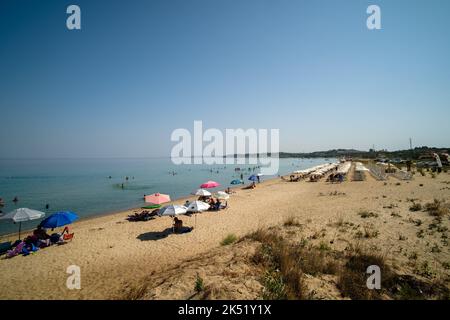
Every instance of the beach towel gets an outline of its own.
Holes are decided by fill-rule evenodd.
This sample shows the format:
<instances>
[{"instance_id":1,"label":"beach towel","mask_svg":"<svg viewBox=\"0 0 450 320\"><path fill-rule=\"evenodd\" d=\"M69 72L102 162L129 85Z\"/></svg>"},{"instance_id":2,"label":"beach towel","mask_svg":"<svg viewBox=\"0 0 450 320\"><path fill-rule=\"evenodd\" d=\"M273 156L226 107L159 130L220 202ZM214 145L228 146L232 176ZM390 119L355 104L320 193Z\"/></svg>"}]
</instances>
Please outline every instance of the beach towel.
<instances>
[{"instance_id":1,"label":"beach towel","mask_svg":"<svg viewBox=\"0 0 450 320\"><path fill-rule=\"evenodd\" d=\"M11 258L18 255L22 253L22 251L25 246L25 242L21 241L13 250L8 250L6 254L7 259L8 258Z\"/></svg>"}]
</instances>

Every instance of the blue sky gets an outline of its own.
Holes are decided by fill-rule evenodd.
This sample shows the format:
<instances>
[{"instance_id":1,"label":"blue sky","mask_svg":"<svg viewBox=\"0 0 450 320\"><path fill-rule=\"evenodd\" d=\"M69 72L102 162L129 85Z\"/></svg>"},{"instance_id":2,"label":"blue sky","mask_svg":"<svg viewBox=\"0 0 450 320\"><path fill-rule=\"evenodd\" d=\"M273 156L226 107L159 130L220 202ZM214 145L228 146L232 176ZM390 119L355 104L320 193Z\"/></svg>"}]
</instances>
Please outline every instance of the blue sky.
<instances>
[{"instance_id":1,"label":"blue sky","mask_svg":"<svg viewBox=\"0 0 450 320\"><path fill-rule=\"evenodd\" d=\"M1 0L0 8L0 157L116 157L169 156L171 147L170 134L176 128L192 129L194 120L203 120L205 128L280 128L281 151L310 151L337 148L369 149L374 144L376 148L398 149L407 148L409 136L415 145L450 146L450 24L448 20L450 2L445 0L419 1L312 0L308 1L292 0L180 0L116 2L112 1ZM66 7L71 4L79 4L82 14L82 30L70 31L66 28ZM382 30L369 31L366 26L366 8L371 4L380 5L382 15Z\"/></svg>"}]
</instances>

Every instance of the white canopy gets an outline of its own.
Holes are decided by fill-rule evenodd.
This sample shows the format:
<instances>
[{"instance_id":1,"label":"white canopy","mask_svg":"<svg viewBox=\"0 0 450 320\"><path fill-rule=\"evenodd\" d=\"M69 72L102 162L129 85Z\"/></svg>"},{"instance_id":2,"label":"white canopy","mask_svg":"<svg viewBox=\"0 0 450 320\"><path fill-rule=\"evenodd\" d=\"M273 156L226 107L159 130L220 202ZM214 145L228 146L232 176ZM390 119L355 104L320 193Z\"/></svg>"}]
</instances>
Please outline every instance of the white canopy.
<instances>
[{"instance_id":1,"label":"white canopy","mask_svg":"<svg viewBox=\"0 0 450 320\"><path fill-rule=\"evenodd\" d=\"M170 206L166 206L159 210L158 215L161 216L174 216L182 214L184 214L187 212L187 208L185 206L173 205L168 205Z\"/></svg>"},{"instance_id":2,"label":"white canopy","mask_svg":"<svg viewBox=\"0 0 450 320\"><path fill-rule=\"evenodd\" d=\"M194 194L192 195L203 196L211 196L211 193L208 191L204 189L199 189L191 194Z\"/></svg>"},{"instance_id":3,"label":"white canopy","mask_svg":"<svg viewBox=\"0 0 450 320\"><path fill-rule=\"evenodd\" d=\"M209 209L210 205L204 202L200 201L194 201L190 203L187 209L187 212L200 212L205 211Z\"/></svg>"},{"instance_id":4,"label":"white canopy","mask_svg":"<svg viewBox=\"0 0 450 320\"><path fill-rule=\"evenodd\" d=\"M227 193L223 191L220 191L216 193L216 197L219 199L224 200L226 200L230 198L229 194L227 194Z\"/></svg>"},{"instance_id":5,"label":"white canopy","mask_svg":"<svg viewBox=\"0 0 450 320\"><path fill-rule=\"evenodd\" d=\"M45 214L46 213L35 210L26 208L18 208L2 216L0 216L0 219L10 219L14 221L15 222L23 222L32 220L39 219L45 216Z\"/></svg>"}]
</instances>

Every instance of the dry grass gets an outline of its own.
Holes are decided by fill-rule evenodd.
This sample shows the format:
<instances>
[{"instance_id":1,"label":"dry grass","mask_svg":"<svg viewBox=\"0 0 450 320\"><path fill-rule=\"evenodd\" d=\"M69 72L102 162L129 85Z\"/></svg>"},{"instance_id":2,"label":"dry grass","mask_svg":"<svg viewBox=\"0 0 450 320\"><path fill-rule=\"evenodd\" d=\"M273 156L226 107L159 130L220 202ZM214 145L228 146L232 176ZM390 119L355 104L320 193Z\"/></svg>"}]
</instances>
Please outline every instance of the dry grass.
<instances>
[{"instance_id":1,"label":"dry grass","mask_svg":"<svg viewBox=\"0 0 450 320\"><path fill-rule=\"evenodd\" d=\"M441 217L445 216L449 214L449 209L445 204L444 202L437 199L434 199L434 201L429 203L425 204L424 208L426 212L430 215L436 217Z\"/></svg>"},{"instance_id":2,"label":"dry grass","mask_svg":"<svg viewBox=\"0 0 450 320\"><path fill-rule=\"evenodd\" d=\"M221 241L221 245L224 246L229 245L235 242L237 239L236 235L232 234L229 234Z\"/></svg>"},{"instance_id":3,"label":"dry grass","mask_svg":"<svg viewBox=\"0 0 450 320\"><path fill-rule=\"evenodd\" d=\"M292 216L288 217L284 222L283 225L286 226L301 227L302 225L298 222L296 217Z\"/></svg>"},{"instance_id":4,"label":"dry grass","mask_svg":"<svg viewBox=\"0 0 450 320\"><path fill-rule=\"evenodd\" d=\"M408 209L413 212L414 212L422 210L422 205L419 203L413 203L413 205Z\"/></svg>"},{"instance_id":5,"label":"dry grass","mask_svg":"<svg viewBox=\"0 0 450 320\"><path fill-rule=\"evenodd\" d=\"M263 298L274 299L305 299L309 298L306 288L304 278L304 274L314 275L323 274L336 274L338 267L336 261L327 254L327 250L322 250L311 245L307 246L303 241L298 244L292 244L275 232L269 232L258 230L247 237L262 243L253 258L253 262L264 267L265 271L262 281L264 287Z\"/></svg>"},{"instance_id":6,"label":"dry grass","mask_svg":"<svg viewBox=\"0 0 450 320\"><path fill-rule=\"evenodd\" d=\"M262 279L264 289L262 294L264 299L306 299L306 293L302 269L298 268L293 249L284 238L274 232L259 230L248 236L251 239L261 242L261 245L255 254L253 258L254 263L262 265L266 271Z\"/></svg>"},{"instance_id":7,"label":"dry grass","mask_svg":"<svg viewBox=\"0 0 450 320\"><path fill-rule=\"evenodd\" d=\"M366 272L368 267L372 265L376 265L379 266L382 273L382 279L389 279L392 275L390 268L386 265L385 256L377 253L370 252L357 246L356 248L350 251L347 255L347 261L340 271L337 285L343 296L358 300L376 299L380 299L380 291L368 289L366 283L368 275Z\"/></svg>"},{"instance_id":8,"label":"dry grass","mask_svg":"<svg viewBox=\"0 0 450 320\"><path fill-rule=\"evenodd\" d=\"M358 212L358 215L362 218L377 218L379 215L376 213L365 210L362 210Z\"/></svg>"}]
</instances>

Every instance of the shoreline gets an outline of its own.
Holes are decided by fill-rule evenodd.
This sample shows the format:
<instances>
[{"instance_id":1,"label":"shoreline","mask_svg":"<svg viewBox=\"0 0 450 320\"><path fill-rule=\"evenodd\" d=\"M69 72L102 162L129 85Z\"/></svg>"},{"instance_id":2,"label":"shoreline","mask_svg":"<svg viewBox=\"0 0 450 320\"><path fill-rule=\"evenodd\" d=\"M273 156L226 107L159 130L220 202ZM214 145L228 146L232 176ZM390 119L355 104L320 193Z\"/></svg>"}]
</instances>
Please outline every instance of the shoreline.
<instances>
[{"instance_id":1,"label":"shoreline","mask_svg":"<svg viewBox=\"0 0 450 320\"><path fill-rule=\"evenodd\" d=\"M293 183L274 178L265 180L254 189L244 190L238 185L228 201L228 208L219 212L209 211L191 216L182 216L183 225L195 227L192 232L177 234L172 233L173 218L164 216L143 222L129 222L124 219L133 211L123 211L110 215L77 221L71 231L75 233L74 239L63 246L51 246L28 256L20 256L9 259L0 259L0 281L3 286L0 292L0 299L121 299L131 289L146 282L156 290L151 299L165 298L165 294L154 280L165 275L172 269L177 276L171 282L171 297L183 299L192 289L197 271L206 280L209 274L207 270L221 264L223 253L215 256L213 252L227 252L232 247L223 247L222 242L231 235L237 239L241 239L258 230L267 230L278 225L287 225L289 233L298 226L298 241L307 240L316 246L325 245L333 250L344 252L348 245L360 242L366 246L376 246L380 252L392 252L388 259L398 259L397 263L407 273L411 273L409 256L417 252L418 256L417 266L421 266L424 261L433 261L433 270L443 275L450 274L450 270L443 269L440 262L449 261L450 255L441 242L440 232L428 233L427 226L433 223L433 218L425 211L411 212L409 199L413 193L414 198L424 206L435 198L450 201L448 189L444 184L450 181L450 175L443 173L435 177L416 175L413 180L405 182L390 177L387 181L378 181L369 176L362 182L345 181L339 184L333 184L322 180L312 183L305 181ZM81 290L67 290L67 268L72 265L80 266L82 281ZM195 269L192 278L187 279L178 277L180 265L190 265L209 252L213 255ZM223 283L223 275L219 274L207 282ZM179 203L197 196L188 196L176 198L172 203ZM440 250L433 252L427 243L439 245ZM450 228L450 220L444 218L442 228ZM373 217L361 217L361 211L374 213ZM424 237L418 237L417 232L422 228ZM422 223L421 228L415 222L419 216ZM370 230L370 237L360 237Z\"/></svg>"},{"instance_id":2,"label":"shoreline","mask_svg":"<svg viewBox=\"0 0 450 320\"><path fill-rule=\"evenodd\" d=\"M94 220L109 217L113 217L117 215L121 215L127 212L127 214L136 210L146 210L141 207L133 207L126 209L122 209L115 211L111 211L103 213L96 214L91 216L81 217L69 226L76 226L80 223L83 223ZM188 195L184 195L174 199L169 202L163 204L162 207L167 205L174 204L181 201L185 201L197 196L189 194ZM13 238L17 237L18 232L14 232L16 233L11 233L0 235L0 241L10 240ZM278 177L269 178L261 181L260 185L273 180L279 179L284 176L289 175L290 174L281 175ZM240 188L247 186L245 183L238 186L229 187L232 190L242 189ZM23 229L20 234L26 234L30 233L35 229ZM221 189L214 192L215 193L219 191L225 191Z\"/></svg>"}]
</instances>

